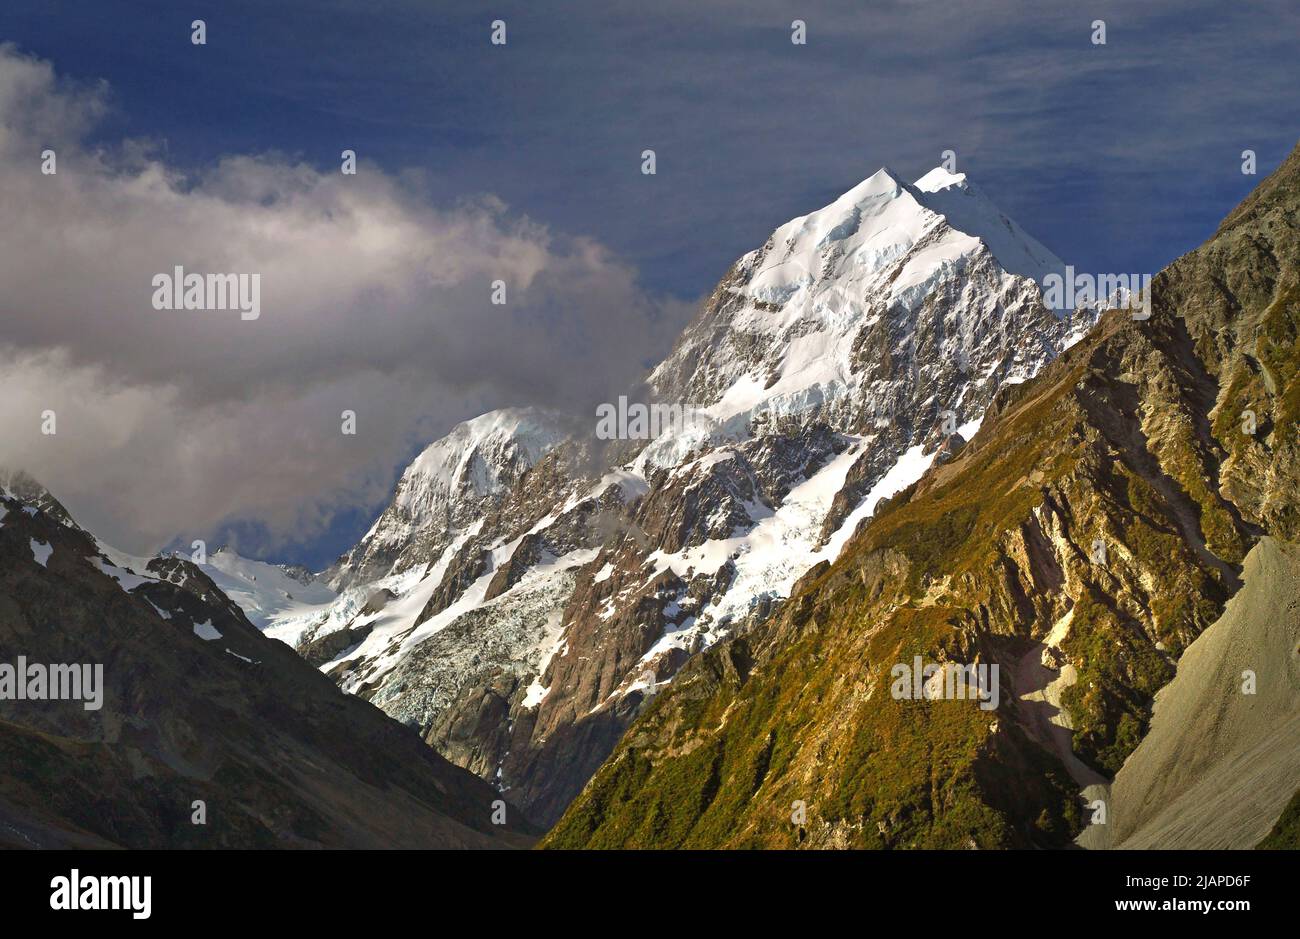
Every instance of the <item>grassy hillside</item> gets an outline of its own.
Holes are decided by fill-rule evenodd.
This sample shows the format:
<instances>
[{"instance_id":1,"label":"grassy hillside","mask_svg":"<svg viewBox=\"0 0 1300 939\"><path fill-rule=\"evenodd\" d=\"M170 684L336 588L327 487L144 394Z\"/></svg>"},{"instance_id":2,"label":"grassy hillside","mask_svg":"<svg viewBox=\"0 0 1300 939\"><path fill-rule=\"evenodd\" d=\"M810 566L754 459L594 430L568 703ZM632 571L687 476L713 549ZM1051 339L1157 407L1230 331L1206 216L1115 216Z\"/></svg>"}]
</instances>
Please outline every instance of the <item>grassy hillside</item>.
<instances>
[{"instance_id":1,"label":"grassy hillside","mask_svg":"<svg viewBox=\"0 0 1300 939\"><path fill-rule=\"evenodd\" d=\"M1261 849L1269 849L1300 850L1300 790L1297 790L1271 832L1257 847Z\"/></svg>"}]
</instances>

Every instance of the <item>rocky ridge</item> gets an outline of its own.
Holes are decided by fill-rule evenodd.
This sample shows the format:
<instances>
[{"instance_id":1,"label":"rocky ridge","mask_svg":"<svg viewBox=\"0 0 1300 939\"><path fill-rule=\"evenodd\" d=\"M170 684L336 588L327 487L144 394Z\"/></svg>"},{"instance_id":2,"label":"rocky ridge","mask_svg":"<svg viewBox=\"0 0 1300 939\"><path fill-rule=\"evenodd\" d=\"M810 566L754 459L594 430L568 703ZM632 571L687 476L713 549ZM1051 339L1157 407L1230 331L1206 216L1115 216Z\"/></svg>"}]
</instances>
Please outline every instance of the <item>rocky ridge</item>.
<instances>
[{"instance_id":1,"label":"rocky ridge","mask_svg":"<svg viewBox=\"0 0 1300 939\"><path fill-rule=\"evenodd\" d=\"M506 825L492 824L497 790L440 757L411 732L366 702L344 694L285 645L265 637L201 567L178 555L134 560L95 541L34 479L9 475L0 491L0 664L102 666L101 707L87 709L82 700L18 700L10 690L0 702L0 847L432 847L455 848L526 847L536 831L513 806L506 809Z\"/></svg>"}]
</instances>

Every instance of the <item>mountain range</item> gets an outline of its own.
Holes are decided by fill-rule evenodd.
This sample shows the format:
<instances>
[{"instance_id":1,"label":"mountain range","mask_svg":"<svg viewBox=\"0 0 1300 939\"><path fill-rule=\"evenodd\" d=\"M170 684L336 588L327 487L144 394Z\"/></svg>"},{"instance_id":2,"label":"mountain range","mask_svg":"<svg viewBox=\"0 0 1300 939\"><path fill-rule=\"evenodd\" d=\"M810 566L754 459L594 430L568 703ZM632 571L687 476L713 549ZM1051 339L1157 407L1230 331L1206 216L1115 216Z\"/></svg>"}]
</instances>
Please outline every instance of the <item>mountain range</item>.
<instances>
[{"instance_id":1,"label":"mountain range","mask_svg":"<svg viewBox=\"0 0 1300 939\"><path fill-rule=\"evenodd\" d=\"M555 821L649 701L690 657L771 614L807 570L838 552L879 501L909 484L973 432L998 390L1028 379L1087 330L1096 310L1062 316L1044 307L1038 283L1065 265L1000 212L963 176L936 169L911 186L882 169L824 208L787 223L733 265L666 359L646 378L645 401L678 405L687 418L652 439L603 441L589 424L529 408L493 412L460 425L413 461L375 526L323 576L341 594L334 602L273 617L267 632L289 642L341 684L416 729L440 753L497 785L543 825Z\"/></svg>"},{"instance_id":2,"label":"mountain range","mask_svg":"<svg viewBox=\"0 0 1300 939\"><path fill-rule=\"evenodd\" d=\"M1115 309L1031 381L997 391L973 440L880 508L839 555L806 573L778 614L691 661L629 733L545 840L550 847L1061 847L1071 845L1201 848L1294 844L1296 792L1300 785L1300 604L1296 602L1297 343L1300 323L1299 150L1228 216L1210 240L1154 277L1149 320ZM998 666L1006 687L995 715L962 699L918 700L889 693L895 665L916 659Z\"/></svg>"},{"instance_id":3,"label":"mountain range","mask_svg":"<svg viewBox=\"0 0 1300 939\"><path fill-rule=\"evenodd\" d=\"M112 720L73 712L0 723L9 766L35 761L69 796L43 806L15 775L0 773L0 836L16 843L199 844L185 795L221 802L226 782L248 783L222 844L524 846L546 828L545 847L1004 847L1245 846L1292 837L1300 777L1296 461L1299 155L1293 154L1204 244L1153 279L1149 319L1135 319L1116 296L1067 312L1046 307L1040 285L1067 266L1001 212L963 175L937 168L910 185L884 168L821 209L786 223L732 265L665 358L629 396L683 416L653 438L604 440L590 420L525 406L464 421L411 462L374 526L327 570L315 575L218 551L205 558L132 558L96 541L33 479L7 477L1 526L0 636L57 660L116 662ZM981 666L1001 680L998 705L891 694L891 677L916 661ZM78 806L91 775L83 751L110 780L91 813ZM120 820L101 810L119 800L132 809ZM510 822L490 823L499 802Z\"/></svg>"}]
</instances>

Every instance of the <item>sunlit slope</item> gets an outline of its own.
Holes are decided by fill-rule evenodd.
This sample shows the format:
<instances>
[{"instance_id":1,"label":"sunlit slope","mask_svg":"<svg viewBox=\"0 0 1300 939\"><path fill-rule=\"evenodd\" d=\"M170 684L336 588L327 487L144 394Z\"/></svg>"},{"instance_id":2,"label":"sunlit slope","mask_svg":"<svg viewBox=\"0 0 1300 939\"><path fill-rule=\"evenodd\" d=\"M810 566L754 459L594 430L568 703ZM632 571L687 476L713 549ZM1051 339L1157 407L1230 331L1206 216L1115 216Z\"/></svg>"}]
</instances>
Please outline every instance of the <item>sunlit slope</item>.
<instances>
[{"instance_id":1,"label":"sunlit slope","mask_svg":"<svg viewBox=\"0 0 1300 939\"><path fill-rule=\"evenodd\" d=\"M1241 561L1262 534L1297 539L1297 383L1300 157L1295 153L1225 220L1214 238L1155 277L1151 319L1136 322L1119 310L1031 382L1001 391L973 442L884 507L835 562L809 572L779 617L694 659L633 728L544 842L551 847L719 847L724 846L987 847L1068 844L1088 819L1080 790L1117 771L1148 730L1154 693L1172 679L1180 655L1220 614L1241 583ZM1002 682L999 706L993 713L961 700L894 700L889 670L917 655L928 661L998 664ZM1068 733L1073 759L1062 760L1055 728Z\"/></svg>"}]
</instances>

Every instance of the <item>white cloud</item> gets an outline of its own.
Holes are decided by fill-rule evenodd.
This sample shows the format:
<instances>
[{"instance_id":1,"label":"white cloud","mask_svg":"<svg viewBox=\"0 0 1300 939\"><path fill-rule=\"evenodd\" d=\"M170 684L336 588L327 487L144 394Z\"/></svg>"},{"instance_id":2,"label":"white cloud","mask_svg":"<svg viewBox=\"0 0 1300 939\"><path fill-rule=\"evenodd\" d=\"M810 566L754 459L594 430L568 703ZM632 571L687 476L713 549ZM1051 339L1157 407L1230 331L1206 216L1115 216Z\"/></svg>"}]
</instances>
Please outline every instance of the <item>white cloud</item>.
<instances>
[{"instance_id":1,"label":"white cloud","mask_svg":"<svg viewBox=\"0 0 1300 939\"><path fill-rule=\"evenodd\" d=\"M355 177L274 155L233 155L193 175L168 166L148 142L126 141L108 150L85 144L108 103L107 88L61 82L50 65L0 45L0 283L5 283L0 334L0 463L22 466L45 482L89 528L138 551L236 519L257 519L288 540L311 537L336 506L377 502L410 444L486 407L534 403L582 411L640 373L645 361L663 352L683 319L683 307L645 296L631 270L588 239L561 237L485 195L450 207L432 207L414 184L363 161ZM261 317L244 322L237 311L159 311L151 308L152 278L179 265L192 272L261 274ZM341 435L339 414L345 407L358 412L359 436ZM40 434L40 414L50 408L59 415L55 437ZM55 148L59 173L42 175L40 151ZM491 283L506 281L509 304L491 305Z\"/></svg>"}]
</instances>

